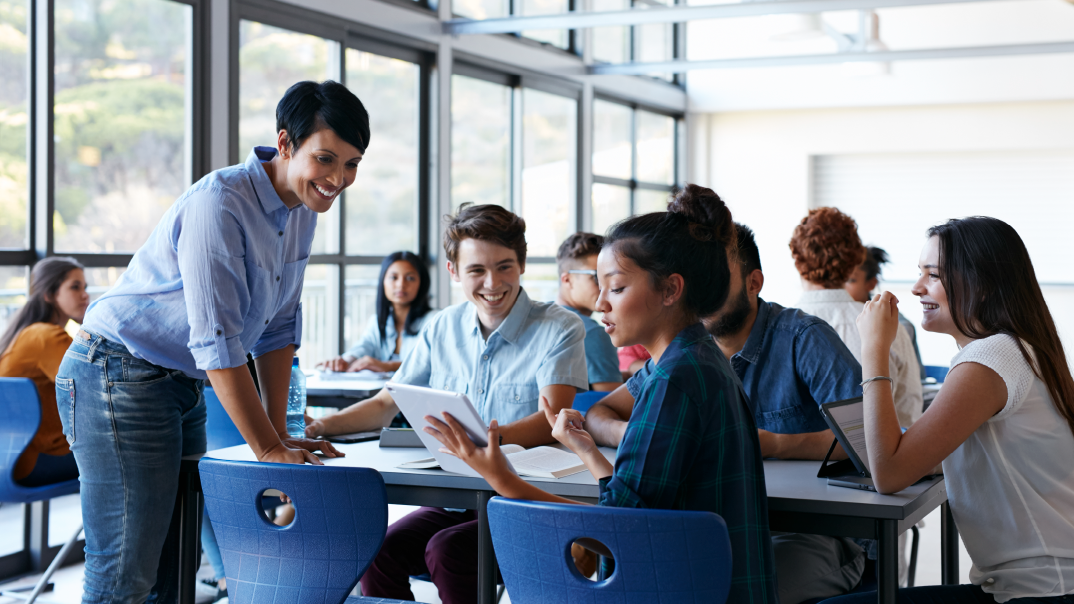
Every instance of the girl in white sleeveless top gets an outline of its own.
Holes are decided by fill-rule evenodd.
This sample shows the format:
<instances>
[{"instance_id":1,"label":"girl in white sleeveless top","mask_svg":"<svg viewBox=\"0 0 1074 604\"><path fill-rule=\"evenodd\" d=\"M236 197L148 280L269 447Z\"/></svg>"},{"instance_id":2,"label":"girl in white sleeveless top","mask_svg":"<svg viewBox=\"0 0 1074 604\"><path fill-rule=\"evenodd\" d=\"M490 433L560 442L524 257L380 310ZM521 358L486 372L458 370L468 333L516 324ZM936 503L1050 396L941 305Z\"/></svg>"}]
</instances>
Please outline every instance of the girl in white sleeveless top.
<instances>
[{"instance_id":1,"label":"girl in white sleeveless top","mask_svg":"<svg viewBox=\"0 0 1074 604\"><path fill-rule=\"evenodd\" d=\"M921 276L912 290L924 307L923 329L952 335L960 347L945 383L929 410L903 435L900 431L887 380L888 372L888 350L898 330L897 301L889 292L873 298L857 320L862 337L866 435L876 489L889 494L911 485L942 462L951 507L972 562L969 585L924 587L899 590L899 603L1074 603L1074 385L1064 352L1022 240L1008 224L992 218L974 217L949 222L932 228L920 259ZM841 604L875 601L875 594L830 599Z\"/></svg>"}]
</instances>

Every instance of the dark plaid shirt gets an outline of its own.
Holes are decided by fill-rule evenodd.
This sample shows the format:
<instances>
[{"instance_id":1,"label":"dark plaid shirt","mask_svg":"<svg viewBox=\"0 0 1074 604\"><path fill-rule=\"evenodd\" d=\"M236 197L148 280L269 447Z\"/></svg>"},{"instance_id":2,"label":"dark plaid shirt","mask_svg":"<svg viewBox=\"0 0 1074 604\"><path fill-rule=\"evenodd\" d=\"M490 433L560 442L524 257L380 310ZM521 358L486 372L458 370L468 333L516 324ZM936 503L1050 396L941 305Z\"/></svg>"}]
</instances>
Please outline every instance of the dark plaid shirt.
<instances>
[{"instance_id":1,"label":"dark plaid shirt","mask_svg":"<svg viewBox=\"0 0 1074 604\"><path fill-rule=\"evenodd\" d=\"M653 371L644 380L632 379L626 385L636 401L622 441L619 446L612 476L601 480L600 505L623 507L708 511L718 514L727 522L733 557L732 581L728 603L776 603L775 573L769 528L766 489L756 426L744 395L731 366L700 323L684 329L668 347Z\"/></svg>"}]
</instances>

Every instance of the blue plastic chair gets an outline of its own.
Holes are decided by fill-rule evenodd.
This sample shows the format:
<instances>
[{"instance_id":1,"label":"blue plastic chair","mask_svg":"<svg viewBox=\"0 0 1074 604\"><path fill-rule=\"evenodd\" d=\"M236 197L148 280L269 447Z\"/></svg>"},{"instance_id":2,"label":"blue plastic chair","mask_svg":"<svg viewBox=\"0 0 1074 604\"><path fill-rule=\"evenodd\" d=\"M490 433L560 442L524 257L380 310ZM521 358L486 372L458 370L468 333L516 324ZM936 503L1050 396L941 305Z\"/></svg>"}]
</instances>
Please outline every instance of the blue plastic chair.
<instances>
[{"instance_id":1,"label":"blue plastic chair","mask_svg":"<svg viewBox=\"0 0 1074 604\"><path fill-rule=\"evenodd\" d=\"M219 542L224 564L230 602L237 604L303 603L334 604L395 604L400 601L348 596L379 551L387 528L386 490L380 474L373 469L332 466L291 465L217 460L203 457L199 464L206 509ZM269 488L278 489L290 497L296 509L295 520L285 527L275 526L264 517L260 504L262 495Z\"/></svg>"},{"instance_id":2,"label":"blue plastic chair","mask_svg":"<svg viewBox=\"0 0 1074 604\"><path fill-rule=\"evenodd\" d=\"M933 366L925 365L924 367L926 374L926 378L932 378L936 380L936 382L943 383L950 368L945 366Z\"/></svg>"},{"instance_id":3,"label":"blue plastic chair","mask_svg":"<svg viewBox=\"0 0 1074 604\"><path fill-rule=\"evenodd\" d=\"M4 418L0 423L0 502L7 503L36 504L58 497L79 492L79 480L75 479L53 484L36 487L27 487L14 480L14 465L38 430L41 420L41 405L37 390L32 380L28 378L0 378L0 417ZM47 585L52 574L62 565L68 554L77 542L82 529L81 524L74 535L66 542L29 595L12 591L0 592L0 595L24 599L32 603ZM47 546L47 524L42 527L43 546Z\"/></svg>"},{"instance_id":4,"label":"blue plastic chair","mask_svg":"<svg viewBox=\"0 0 1074 604\"><path fill-rule=\"evenodd\" d=\"M721 604L726 601L730 586L732 563L731 548L726 525L720 516L707 512L635 509L548 503L493 497L488 504L488 515L495 551L508 592L513 604L544 604L550 602L671 602ZM579 574L570 553L571 543L585 537L598 540L611 551L616 568L608 579L593 582Z\"/></svg>"},{"instance_id":5,"label":"blue plastic chair","mask_svg":"<svg viewBox=\"0 0 1074 604\"><path fill-rule=\"evenodd\" d=\"M610 392L587 391L576 394L573 403L573 408L583 414L584 414L597 402L609 394Z\"/></svg>"},{"instance_id":6,"label":"blue plastic chair","mask_svg":"<svg viewBox=\"0 0 1074 604\"><path fill-rule=\"evenodd\" d=\"M207 451L212 451L233 446L245 444L245 440L226 411L212 388L205 388L203 395L205 400L207 417L206 422Z\"/></svg>"}]
</instances>

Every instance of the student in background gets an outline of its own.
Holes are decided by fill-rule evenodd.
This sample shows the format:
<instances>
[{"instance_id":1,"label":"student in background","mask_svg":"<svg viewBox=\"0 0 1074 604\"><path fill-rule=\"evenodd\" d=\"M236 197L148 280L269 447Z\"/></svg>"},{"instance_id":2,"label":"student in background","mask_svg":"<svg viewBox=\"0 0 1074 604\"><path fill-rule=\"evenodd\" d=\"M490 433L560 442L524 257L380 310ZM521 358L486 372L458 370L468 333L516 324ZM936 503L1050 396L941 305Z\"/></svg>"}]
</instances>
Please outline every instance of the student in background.
<instances>
[{"instance_id":1,"label":"student in background","mask_svg":"<svg viewBox=\"0 0 1074 604\"><path fill-rule=\"evenodd\" d=\"M834 439L820 411L820 404L860 396L861 369L859 364L827 322L796 309L783 307L759 298L764 281L759 254L751 229L736 223L737 251L730 259L730 291L724 306L704 319L708 330L743 385L757 426L761 453L765 458L822 460ZM779 602L788 604L846 593L857 585L866 563L862 550L853 540L820 535L781 533L772 536ZM622 387L594 405L586 416L586 427L599 445L618 446L635 403L633 393ZM633 379L643 379L654 371L651 364L640 369ZM840 448L834 455L845 458Z\"/></svg>"},{"instance_id":2,"label":"student in background","mask_svg":"<svg viewBox=\"0 0 1074 604\"><path fill-rule=\"evenodd\" d=\"M559 275L559 288L556 303L578 315L585 328L585 351L588 377L592 391L612 391L623 381L619 371L617 351L602 326L591 318L600 291L596 274L597 258L604 241L603 236L590 233L579 232L568 237L560 246L557 253L557 267Z\"/></svg>"},{"instance_id":3,"label":"student in background","mask_svg":"<svg viewBox=\"0 0 1074 604\"><path fill-rule=\"evenodd\" d=\"M625 381L634 375L638 370L642 368L651 357L642 345L634 345L620 348L618 351L619 367Z\"/></svg>"},{"instance_id":4,"label":"student in background","mask_svg":"<svg viewBox=\"0 0 1074 604\"><path fill-rule=\"evenodd\" d=\"M463 204L455 216L448 217L443 242L448 272L462 287L467 301L440 311L426 326L391 381L466 394L485 422L500 421L503 443L531 447L553 442L552 431L538 405L539 396L556 412L571 407L575 393L588 387L584 346L585 331L577 315L555 304L532 301L520 285L526 259L525 220L500 206ZM364 596L413 600L408 576L429 573L444 604L472 604L477 598L477 523L475 511L424 507L389 526L382 549L361 580ZM399 411L386 388L373 397L308 424L308 437L373 430L386 426Z\"/></svg>"},{"instance_id":5,"label":"student in background","mask_svg":"<svg viewBox=\"0 0 1074 604\"><path fill-rule=\"evenodd\" d=\"M63 328L69 321L82 322L89 302L83 266L72 258L50 257L37 262L31 271L28 298L25 304L15 315L0 340L0 377L23 377L32 379L37 389L41 407L41 421L37 432L15 464L13 478L22 485L33 487L79 478L78 469L63 432L56 402L56 374L65 353L72 340Z\"/></svg>"},{"instance_id":6,"label":"student in background","mask_svg":"<svg viewBox=\"0 0 1074 604\"><path fill-rule=\"evenodd\" d=\"M730 279L726 248L733 245L734 231L729 210L712 190L688 184L669 204L668 211L633 216L612 227L597 262L602 289L596 306L615 345L643 345L651 353L654 370L643 378L639 373L626 384L636 399L613 467L598 449L593 437L583 429L583 417L573 409L558 410L542 401L542 407L555 437L581 457L600 485L599 506L710 511L721 515L728 526L734 558L728 602L777 603L762 462L755 423L729 364L699 320L718 309L727 297ZM443 445L478 471L501 496L572 504L577 502L551 495L511 473L497 444L501 430L497 423L490 423L488 447L477 448L456 421L445 413L442 418L425 417L439 430L428 429Z\"/></svg>"},{"instance_id":7,"label":"student in background","mask_svg":"<svg viewBox=\"0 0 1074 604\"><path fill-rule=\"evenodd\" d=\"M844 286L847 291L855 301L863 303L867 302L871 299L872 293L878 286L878 279L882 271L882 265L889 263L889 257L885 250L878 247L868 246L864 262L852 272ZM923 381L926 377L926 373L922 362L919 348L916 338L916 330L914 324L899 312L899 323L907 332L913 345L915 356L920 369L920 376Z\"/></svg>"},{"instance_id":8,"label":"student in background","mask_svg":"<svg viewBox=\"0 0 1074 604\"><path fill-rule=\"evenodd\" d=\"M860 363L862 356L862 343L855 321L865 304L853 300L844 287L845 282L866 257L866 251L860 240L855 221L835 208L825 207L811 210L795 229L789 245L804 290L797 307L828 322ZM923 413L923 395L919 366L908 334L901 330L890 352L894 383L894 394L900 422L903 427L908 427Z\"/></svg>"},{"instance_id":9,"label":"student in background","mask_svg":"<svg viewBox=\"0 0 1074 604\"><path fill-rule=\"evenodd\" d=\"M376 313L369 320L365 331L358 343L343 354L322 364L326 370L354 372L366 369L377 372L392 372L399 368L401 361L413 346L421 329L437 313L429 304L430 277L425 265L417 255L407 251L399 251L386 256L382 262L378 279L379 287L376 299Z\"/></svg>"},{"instance_id":10,"label":"student in background","mask_svg":"<svg viewBox=\"0 0 1074 604\"><path fill-rule=\"evenodd\" d=\"M959 347L943 386L925 414L903 434L891 395L888 350L899 332L897 299L889 292L873 297L858 320L863 342L864 416L870 466L878 492L899 492L942 465L952 512L973 564L969 571L970 585L924 587L899 590L898 602L910 604L1074 603L1074 440L1074 384L1065 352L1021 238L1008 224L991 217L956 219L932 228L919 260L921 275L912 290L924 308L923 329L952 336ZM843 604L876 601L876 593L829 600Z\"/></svg>"}]
</instances>

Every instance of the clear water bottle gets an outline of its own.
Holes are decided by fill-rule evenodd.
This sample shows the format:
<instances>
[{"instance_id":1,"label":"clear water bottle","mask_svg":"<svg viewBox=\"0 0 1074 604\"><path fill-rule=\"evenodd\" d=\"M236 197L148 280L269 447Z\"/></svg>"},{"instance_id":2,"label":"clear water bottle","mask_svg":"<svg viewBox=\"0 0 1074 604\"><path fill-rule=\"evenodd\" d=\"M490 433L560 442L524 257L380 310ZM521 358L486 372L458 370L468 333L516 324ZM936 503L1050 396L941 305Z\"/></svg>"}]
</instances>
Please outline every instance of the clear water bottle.
<instances>
[{"instance_id":1,"label":"clear water bottle","mask_svg":"<svg viewBox=\"0 0 1074 604\"><path fill-rule=\"evenodd\" d=\"M287 430L288 434L294 437L304 437L306 425L304 420L306 404L306 377L299 365L299 359L296 355L293 359L289 388L286 421Z\"/></svg>"}]
</instances>

